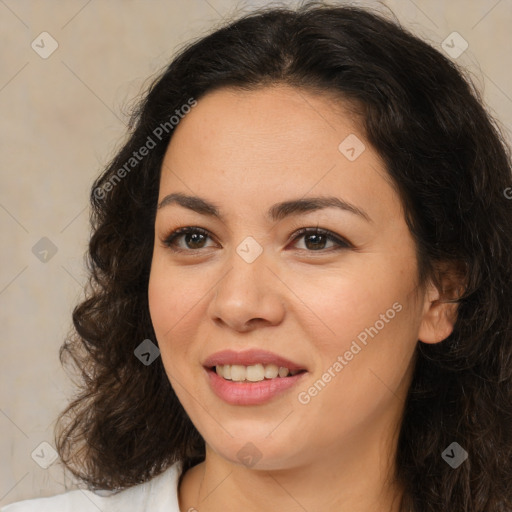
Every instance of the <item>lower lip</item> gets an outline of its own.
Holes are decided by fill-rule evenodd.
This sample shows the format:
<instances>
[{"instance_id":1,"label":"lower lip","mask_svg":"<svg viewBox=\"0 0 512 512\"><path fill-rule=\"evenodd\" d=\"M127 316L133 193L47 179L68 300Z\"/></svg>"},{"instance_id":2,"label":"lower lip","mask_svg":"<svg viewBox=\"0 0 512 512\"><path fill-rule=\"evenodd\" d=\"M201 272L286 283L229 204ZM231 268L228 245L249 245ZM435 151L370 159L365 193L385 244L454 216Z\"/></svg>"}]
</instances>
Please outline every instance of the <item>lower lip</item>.
<instances>
[{"instance_id":1,"label":"lower lip","mask_svg":"<svg viewBox=\"0 0 512 512\"><path fill-rule=\"evenodd\" d=\"M220 398L226 402L233 405L258 405L269 401L278 395L283 393L293 387L307 372L303 372L295 375L283 378L279 377L272 379L268 379L258 382L235 382L227 380L221 377L214 371L210 369L206 369L208 379L213 392Z\"/></svg>"}]
</instances>

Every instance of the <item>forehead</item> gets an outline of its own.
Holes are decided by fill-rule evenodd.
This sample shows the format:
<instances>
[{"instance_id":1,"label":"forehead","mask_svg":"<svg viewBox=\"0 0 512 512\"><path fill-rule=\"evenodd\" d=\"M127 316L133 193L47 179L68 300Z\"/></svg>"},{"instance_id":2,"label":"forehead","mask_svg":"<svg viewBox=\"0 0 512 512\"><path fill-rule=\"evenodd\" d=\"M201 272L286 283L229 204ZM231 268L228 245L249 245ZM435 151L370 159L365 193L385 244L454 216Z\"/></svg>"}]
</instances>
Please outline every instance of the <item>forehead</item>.
<instances>
[{"instance_id":1,"label":"forehead","mask_svg":"<svg viewBox=\"0 0 512 512\"><path fill-rule=\"evenodd\" d=\"M209 93L200 99L197 106L181 121L174 134L173 141L181 144L186 134L187 142L203 149L207 144L223 148L238 145L240 154L242 149L247 153L252 149L256 151L264 149L282 154L288 159L292 155L284 154L285 149L302 148L303 153L309 148L302 143L316 141L321 149L326 150L329 142L338 140L340 136L361 131L357 125L355 114L349 110L349 105L325 93L316 93L284 85L274 85L248 91L236 88L222 88Z\"/></svg>"},{"instance_id":2,"label":"forehead","mask_svg":"<svg viewBox=\"0 0 512 512\"><path fill-rule=\"evenodd\" d=\"M162 168L160 198L175 191L208 197L218 203L217 198L244 202L248 205L263 207L272 200L313 195L336 194L353 203L365 204L378 217L385 210L400 208L381 159L365 140L357 119L343 103L326 94L315 93L286 86L272 86L249 91L230 88L219 89L204 96L176 128L166 153Z\"/></svg>"}]
</instances>

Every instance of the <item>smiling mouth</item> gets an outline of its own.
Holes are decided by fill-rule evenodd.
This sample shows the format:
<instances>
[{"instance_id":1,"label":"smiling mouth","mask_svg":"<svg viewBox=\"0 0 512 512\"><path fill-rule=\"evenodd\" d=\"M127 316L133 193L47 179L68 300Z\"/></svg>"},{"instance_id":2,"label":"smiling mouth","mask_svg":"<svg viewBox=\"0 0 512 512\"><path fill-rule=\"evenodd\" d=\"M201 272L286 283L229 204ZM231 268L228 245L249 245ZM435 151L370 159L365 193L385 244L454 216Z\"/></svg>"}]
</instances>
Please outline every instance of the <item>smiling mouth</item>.
<instances>
[{"instance_id":1,"label":"smiling mouth","mask_svg":"<svg viewBox=\"0 0 512 512\"><path fill-rule=\"evenodd\" d=\"M274 364L256 364L247 366L233 364L235 365L219 365L208 368L220 377L228 381L252 383L275 379L282 379L292 377L298 374L306 372L306 370L290 370L286 367L278 366Z\"/></svg>"}]
</instances>

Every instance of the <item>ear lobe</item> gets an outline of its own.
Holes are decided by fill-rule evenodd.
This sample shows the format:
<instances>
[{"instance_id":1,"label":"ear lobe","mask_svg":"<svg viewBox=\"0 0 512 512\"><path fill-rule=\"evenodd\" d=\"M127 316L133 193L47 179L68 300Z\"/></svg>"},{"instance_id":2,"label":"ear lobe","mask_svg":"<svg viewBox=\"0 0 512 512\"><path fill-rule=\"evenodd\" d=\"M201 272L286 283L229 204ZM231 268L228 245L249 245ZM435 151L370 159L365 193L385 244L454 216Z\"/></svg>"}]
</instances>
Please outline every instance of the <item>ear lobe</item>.
<instances>
[{"instance_id":1,"label":"ear lobe","mask_svg":"<svg viewBox=\"0 0 512 512\"><path fill-rule=\"evenodd\" d=\"M449 270L445 266L441 280L442 293L439 289L432 281L430 281L425 292L423 315L418 333L418 339L425 343L431 344L438 343L446 339L452 332L457 319L458 305L457 301L464 289L462 282L464 281L464 274L460 266L450 266Z\"/></svg>"}]
</instances>

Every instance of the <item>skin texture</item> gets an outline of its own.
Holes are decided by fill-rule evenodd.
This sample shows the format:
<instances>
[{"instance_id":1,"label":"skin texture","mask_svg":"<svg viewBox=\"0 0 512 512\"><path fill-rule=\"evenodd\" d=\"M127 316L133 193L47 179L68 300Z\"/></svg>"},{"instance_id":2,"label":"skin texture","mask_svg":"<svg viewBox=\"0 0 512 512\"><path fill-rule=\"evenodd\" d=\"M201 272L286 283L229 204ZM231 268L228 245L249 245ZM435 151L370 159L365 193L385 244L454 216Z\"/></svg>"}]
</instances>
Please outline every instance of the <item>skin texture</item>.
<instances>
[{"instance_id":1,"label":"skin texture","mask_svg":"<svg viewBox=\"0 0 512 512\"><path fill-rule=\"evenodd\" d=\"M371 148L354 119L341 104L326 95L280 85L251 91L223 88L205 95L176 128L162 166L159 201L172 192L199 196L217 205L223 215L222 221L174 204L158 208L155 225L155 243L148 294L151 315L165 369L175 392L206 443L206 460L185 473L179 489L180 510L214 511L313 510L350 512L397 510L401 487L393 481L393 463L404 400L411 380L416 342L434 343L445 339L453 329L455 314L451 305L436 302L440 295L432 284L418 288L415 248L400 203L378 155ZM225 403L211 391L202 362L213 353L226 349L238 351L252 348L269 350L302 365L308 371L296 386L260 406L238 406ZM268 208L281 201L320 196L337 196L365 211L372 221L333 207L292 216L273 223L264 217ZM402 307L361 349L306 405L298 400L299 393L308 390L348 349L361 332L374 325L396 302ZM209 237L194 245L186 235L174 241L183 252L175 253L163 243L171 231L184 226L197 226L209 231ZM318 227L331 231L351 244L347 249L327 240L324 245L309 235L294 236L297 229ZM349 134L355 134L367 148L352 162L337 147ZM235 251L248 235L254 238L264 251L250 264ZM252 468L243 465L236 454L250 441L262 457Z\"/></svg>"}]
</instances>

